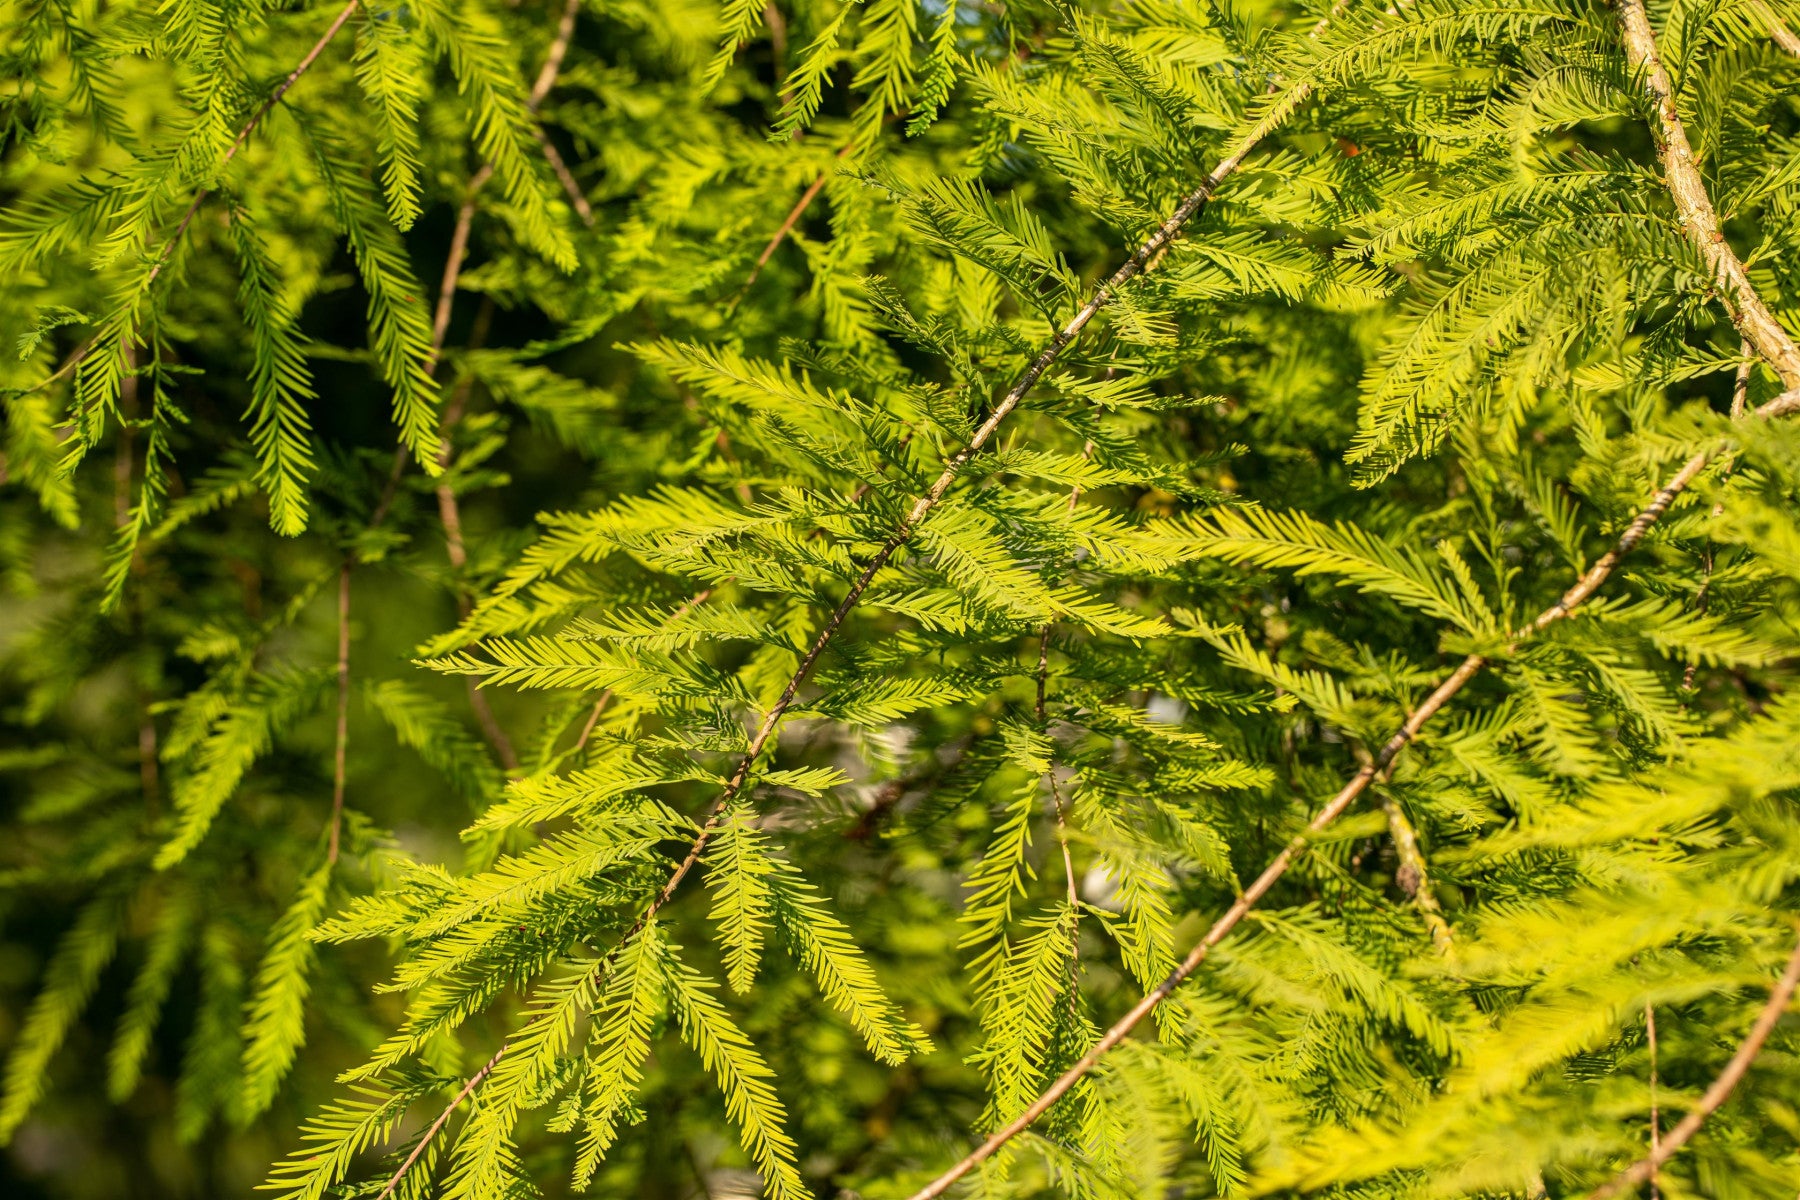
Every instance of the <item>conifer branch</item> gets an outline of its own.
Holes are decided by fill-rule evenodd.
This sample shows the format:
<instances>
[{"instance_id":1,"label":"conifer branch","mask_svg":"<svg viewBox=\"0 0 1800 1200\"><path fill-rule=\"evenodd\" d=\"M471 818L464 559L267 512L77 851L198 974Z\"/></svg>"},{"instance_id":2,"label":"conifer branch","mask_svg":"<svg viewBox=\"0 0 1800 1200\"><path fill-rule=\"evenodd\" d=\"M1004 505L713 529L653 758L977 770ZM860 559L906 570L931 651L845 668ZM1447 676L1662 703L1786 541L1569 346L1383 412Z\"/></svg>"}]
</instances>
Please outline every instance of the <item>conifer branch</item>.
<instances>
[{"instance_id":1,"label":"conifer branch","mask_svg":"<svg viewBox=\"0 0 1800 1200\"><path fill-rule=\"evenodd\" d=\"M219 163L220 172L230 164L271 110L312 66L358 9L362 0L349 0L316 42L238 131ZM159 276L205 201L211 194L211 188L199 188L174 230L157 249L152 266L139 286L139 291L147 291ZM27 390L26 394L45 388L77 368L94 348L97 339L89 338L75 349L56 371Z\"/></svg>"},{"instance_id":2,"label":"conifer branch","mask_svg":"<svg viewBox=\"0 0 1800 1200\"><path fill-rule=\"evenodd\" d=\"M970 461L988 442L1046 372L1102 309L1180 234L1181 229L1260 141L1261 129L1238 145L1115 272L1103 282L1032 360L966 443L947 460L939 475L876 550L823 625L758 728L699 827L687 851L651 902L594 968L604 974L621 951L672 898L705 849L815 665L877 575L930 515ZM507 1048L504 1043L453 1103L459 1103L500 1060ZM405 1174L403 1167L376 1200L386 1200ZM431 1128L440 1129L447 1112ZM919 1196L941 1194L941 1188Z\"/></svg>"},{"instance_id":3,"label":"conifer branch","mask_svg":"<svg viewBox=\"0 0 1800 1200\"><path fill-rule=\"evenodd\" d=\"M1789 389L1800 388L1800 349L1754 289L1745 267L1726 240L1697 163L1676 105L1672 83L1658 56L1655 37L1642 0L1619 0L1621 25L1630 65L1644 73L1644 85L1655 102L1659 125L1657 143L1667 187L1674 201L1681 229L1711 269L1732 322Z\"/></svg>"},{"instance_id":4,"label":"conifer branch","mask_svg":"<svg viewBox=\"0 0 1800 1200\"><path fill-rule=\"evenodd\" d=\"M1337 819L1459 689L1482 668L1486 659L1472 654L1410 715L1402 727L1362 769L1348 781L1295 838L1283 848L1168 976L1101 1035L1096 1044L1057 1078L1016 1117L987 1138L980 1146L909 1199L933 1200L1034 1123L1121 1041L1205 961L1208 955L1279 880L1316 835Z\"/></svg>"},{"instance_id":5,"label":"conifer branch","mask_svg":"<svg viewBox=\"0 0 1800 1200\"><path fill-rule=\"evenodd\" d=\"M1609 1200L1652 1178L1662 1165L1692 1138L1709 1116L1725 1102L1743 1079L1776 1025L1784 1014L1800 980L1800 944L1797 944L1751 1030L1725 1067L1696 1104L1649 1155L1588 1194L1585 1200Z\"/></svg>"},{"instance_id":6,"label":"conifer branch","mask_svg":"<svg viewBox=\"0 0 1800 1200\"><path fill-rule=\"evenodd\" d=\"M1408 717L1380 751L1358 771L1264 869L1191 950L1174 971L1106 1031L1093 1047L1046 1088L1030 1105L958 1163L911 1196L909 1200L933 1200L1034 1123L1204 962L1210 953L1281 878L1317 834L1332 824L1370 784L1386 774L1404 749L1457 693L1489 663L1485 655L1469 654ZM1524 639L1571 615L1610 575L1711 460L1710 450L1693 455L1640 511L1615 543L1558 601L1513 635L1510 651ZM1800 395L1788 392L1756 410L1758 416L1780 415L1800 406Z\"/></svg>"},{"instance_id":7,"label":"conifer branch","mask_svg":"<svg viewBox=\"0 0 1800 1200\"><path fill-rule=\"evenodd\" d=\"M263 119L309 69L342 29L360 5L361 0L349 0L313 46L241 128L219 164L221 172L235 158ZM203 187L196 194L174 231L159 250L156 261L142 286L147 289L163 268L211 190Z\"/></svg>"},{"instance_id":8,"label":"conifer branch","mask_svg":"<svg viewBox=\"0 0 1800 1200\"><path fill-rule=\"evenodd\" d=\"M320 1009L366 991L370 959L316 947L383 940L399 960L376 990L402 1006L384 1042L309 1119L266 1185L293 1200L537 1192L553 1170L540 1137L575 1134L569 1188L586 1190L646 1109L729 1123L777 1200L801 1200L803 1164L852 1182L918 1138L960 1083L902 1069L829 1170L790 1132L789 1083L853 1074L816 1069L869 1054L882 1064L930 1051L901 1015L969 945L988 1103L964 1150L1035 1104L1038 1120L942 1194L1005 1180L1012 1156L1041 1154L1046 1187L1121 1194L1212 1175L1204 1191L1451 1178L1533 1139L1572 1146L1610 1103L1604 1079L1539 1086L1623 1020L1649 1037L1649 1120L1585 1167L1589 1188L1648 1154L1660 1163L1671 1013L1638 998L1620 1014L1589 1003L1663 946L1672 972L1737 982L1700 1000L1704 1022L1742 1040L1780 973L1786 932L1684 956L1710 929L1767 926L1781 805L1762 802L1800 779L1787 752L1800 712L1778 698L1797 670L1780 625L1761 618L1794 598L1799 468L1777 431L1667 419L1657 385L1709 378L1731 394L1734 420L1800 412L1800 384L1750 385L1764 351L1722 353L1690 336L1720 299L1736 318L1740 297L1676 226L1661 121L1620 33L1553 2L1321 0L1311 14L1246 25L1181 5L974 9L881 0L842 8L778 71L778 141L816 118L826 80L861 130L810 144L788 173L741 171L770 158L767 121L684 66L716 44L707 22L591 25L569 0L384 11L360 0L315 92L268 116L220 170L234 136L348 0L314 0L281 18L245 78L238 31L177 0L127 27L82 8L26 6L13 130L30 162L0 225L1 308L28 326L1 376L50 377L72 400L0 387L0 604L37 584L0 667L28 690L0 725L0 773L26 779L28 834L0 862L1 883L113 894L114 910L75 922L13 1025L1 1134L118 1018L105 1092L118 1103L170 1075L183 1140L237 1129L332 1073L329 1047L305 1049ZM1766 133L1784 2L1649 20L1703 178L1741 176L1716 217L1746 231L1792 210L1800 181ZM328 916L363 825L383 821L381 788L347 812L347 745L364 713L393 727L403 790L440 775L461 804L423 814L435 834L461 829L461 867L403 837L368 886ZM470 708L404 680L355 676L368 701L349 714L350 638L361 670L417 622L375 619L406 596L375 584L377 547L442 529L444 553L386 564L468 612L418 666L463 676ZM964 459L956 453L1106 277L1224 154L1254 146L1202 213L1142 262L1086 351L1072 344ZM357 413L389 389L403 450L348 513L310 531L332 572L313 571L301 535L310 489L336 494L350 427L314 412L319 384ZM853 1038L761 1038L721 986L755 1005L778 940ZM582 256L549 176L585 204L561 145L609 147L624 253L575 272ZM1788 1064L1756 1057L1696 1151L1750 1164L1784 1148L1759 1109ZM1461 899L1491 908L1495 978L1536 979L1524 1007L1496 1026L1477 991L1428 984L1466 948ZM1391 837L1394 923L1356 920L1357 905L1305 905L1330 846L1357 875ZM988 830L962 914L922 908L865 839L905 837L907 861L939 876ZM1307 471L1329 430L1360 420L1348 460L1386 470L1453 444L1456 465L1413 476L1371 509L1354 499L1369 477ZM1181 516L1210 463L1284 491L1291 509ZM495 684L560 694L522 772L491 706ZM1122 1037L1094 1013L1099 934L1140 996L1161 988ZM858 204L825 220L840 154L895 182L898 221ZM1658 908L1656 923L1614 886L1619 856L1711 903ZM55 568L71 539L112 540L98 613L87 582ZM626 357L561 353L616 317L656 337ZM1269 604L1269 572L1339 578L1330 605ZM1558 399L1532 386L1550 362L1578 406L1572 439L1529 433ZM516 354L485 351L497 296L546 334ZM420 281L400 236L435 201L439 282ZM1446 874L1420 806L1455 812L1470 869ZM939 970L883 970L879 937L898 918ZM303 321L346 282L328 271L347 244L367 310ZM334 659L293 656L338 575ZM432 190L452 109L476 146L448 190ZM1392 1048L1420 1087L1361 1090L1356 1067ZM1205 934L1273 986L1219 992ZM297 752L330 779L310 800L265 783ZM1006 178L951 184L932 175L947 155L1007 163ZM767 350L717 345L720 272L750 339ZM575 497L560 463L589 462L612 486L600 505ZM666 380L692 388L716 428L695 444ZM108 620L119 588L136 575L166 597L147 625L148 599ZM272 926L266 876L314 865ZM788 222L731 247L715 232L749 211ZM1657 136L1656 159L1597 113L1631 111ZM783 847L779 831L827 812L827 840ZM871 138L879 121L936 122L931 140ZM766 0L723 0L733 48ZM55 330L106 327L59 370ZM982 717L1024 673L1023 709L998 728ZM1243 631L1210 635L1190 614L1260 613ZM143 839L174 819L181 835L140 873ZM606 44L606 70L569 64L574 36ZM239 799L295 815L224 828ZM767 268L804 240L813 279ZM1178 578L1190 595L1164 613L1143 599ZM528 546L531 498L564 498ZM621 79L641 80L656 103L612 105ZM1624 396L1632 438L1613 438L1608 396ZM120 35L156 67L118 74ZM104 667L103 712L72 688ZM1269 718L1300 704L1334 734ZM1548 1197L1541 1174L1518 1165L1521 1195ZM36 147L93 146L86 168ZM252 979L244 930L269 929ZM1058 1074L1107 1035L1085 1077Z\"/></svg>"}]
</instances>

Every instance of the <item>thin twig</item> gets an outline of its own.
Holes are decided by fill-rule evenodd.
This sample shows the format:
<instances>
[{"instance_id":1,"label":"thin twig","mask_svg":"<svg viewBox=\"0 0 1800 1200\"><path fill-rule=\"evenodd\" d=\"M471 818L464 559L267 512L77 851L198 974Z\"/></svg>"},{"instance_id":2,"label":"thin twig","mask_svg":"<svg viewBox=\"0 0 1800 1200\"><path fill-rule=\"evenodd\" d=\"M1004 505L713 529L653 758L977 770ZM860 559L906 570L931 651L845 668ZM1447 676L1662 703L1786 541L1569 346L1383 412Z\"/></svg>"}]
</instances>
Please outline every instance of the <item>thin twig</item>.
<instances>
[{"instance_id":1,"label":"thin twig","mask_svg":"<svg viewBox=\"0 0 1800 1200\"><path fill-rule=\"evenodd\" d=\"M1070 969L1071 1005L1076 1004L1079 975L1079 932L1080 910L1064 803L1059 790L1053 765L1048 777L1054 806L1057 831L1065 873L1067 903L1074 915L1075 929ZM1048 672L1048 650L1052 626L1048 622L1043 628L1040 639L1035 712L1040 727L1047 727L1046 695ZM1077 483L1072 486L1067 503L1067 512L1075 513L1082 493L1081 484ZM1084 461L1090 460L1094 449L1092 439L1084 441L1082 456Z\"/></svg>"},{"instance_id":2,"label":"thin twig","mask_svg":"<svg viewBox=\"0 0 1800 1200\"><path fill-rule=\"evenodd\" d=\"M736 304L755 282L782 242L790 234L829 180L831 172L829 167L807 187L781 224L770 238L756 260L750 273L732 303ZM854 151L854 143L846 143L833 157L841 161Z\"/></svg>"},{"instance_id":3,"label":"thin twig","mask_svg":"<svg viewBox=\"0 0 1800 1200\"><path fill-rule=\"evenodd\" d=\"M1648 1180L1684 1145L1691 1139L1708 1117L1722 1105L1742 1080L1786 1009L1800 980L1800 944L1797 945L1750 1032L1726 1066L1698 1102L1649 1155L1588 1194L1586 1200L1609 1200Z\"/></svg>"},{"instance_id":4,"label":"thin twig","mask_svg":"<svg viewBox=\"0 0 1800 1200\"><path fill-rule=\"evenodd\" d=\"M485 162L469 180L452 233L434 311L432 344L426 368L434 373L439 364L449 328L461 271L467 254L478 195L495 174L492 162ZM444 470L434 491L451 567L460 575L468 562L458 499L447 473L454 454L450 435L462 416L460 397L446 409L439 430L438 465ZM566 0L556 33L526 102L528 110L534 115L555 84L572 39L580 0ZM519 756L483 692L471 682L467 690L472 712L507 773L514 776L522 770ZM540 128L535 133L584 220L591 224L592 212L555 150ZM393 491L404 468L405 449L396 451L396 468L390 477L389 490ZM471 607L466 593L458 583L455 591L460 614L466 617Z\"/></svg>"},{"instance_id":5,"label":"thin twig","mask_svg":"<svg viewBox=\"0 0 1800 1200\"><path fill-rule=\"evenodd\" d=\"M469 1097L494 1068L505 1053L507 1047L503 1046L497 1053L467 1081L450 1103L424 1132L406 1159L388 1180L376 1200L387 1200L401 1181L463 1101Z\"/></svg>"},{"instance_id":6,"label":"thin twig","mask_svg":"<svg viewBox=\"0 0 1800 1200\"><path fill-rule=\"evenodd\" d=\"M773 0L769 0L764 9L764 22L769 34L771 46L774 81L778 93L784 92L787 54L787 27L785 17Z\"/></svg>"},{"instance_id":7,"label":"thin twig","mask_svg":"<svg viewBox=\"0 0 1800 1200\"><path fill-rule=\"evenodd\" d=\"M593 209L564 159L541 125L535 125L534 132L542 152L557 178L570 202L585 225L593 227L595 219Z\"/></svg>"},{"instance_id":8,"label":"thin twig","mask_svg":"<svg viewBox=\"0 0 1800 1200\"><path fill-rule=\"evenodd\" d=\"M491 162L484 162L469 180L453 231L434 313L432 350L427 363L427 370L434 370L444 344L461 269L466 256L477 196L493 177L495 169ZM557 31L527 99L526 109L534 116L555 85L571 42L580 0L566 0ZM592 213L583 196L579 202L584 218L591 224ZM538 130L540 143L554 154L554 149ZM562 166L559 155L551 165ZM572 196L581 195L577 186Z\"/></svg>"},{"instance_id":9,"label":"thin twig","mask_svg":"<svg viewBox=\"0 0 1800 1200\"><path fill-rule=\"evenodd\" d=\"M527 107L534 114L555 86L572 40L574 28L580 5L580 0L566 0L554 37L527 99Z\"/></svg>"},{"instance_id":10,"label":"thin twig","mask_svg":"<svg viewBox=\"0 0 1800 1200\"><path fill-rule=\"evenodd\" d=\"M1052 760L1047 773L1066 885L1066 898L1072 917L1068 1003L1072 1013L1078 1008L1080 971L1080 906L1076 883L1065 808L1055 774L1056 767ZM1039 727L1047 731L1047 706L1048 652L1052 625L1047 623L1043 628L1039 641L1039 653L1036 677L1036 696L1035 713Z\"/></svg>"},{"instance_id":11,"label":"thin twig","mask_svg":"<svg viewBox=\"0 0 1800 1200\"><path fill-rule=\"evenodd\" d=\"M1415 829L1398 802L1391 796L1383 796L1382 804L1399 861L1395 882L1411 901L1425 923L1436 949L1447 958L1454 957L1455 947L1453 934L1431 885L1429 871Z\"/></svg>"},{"instance_id":12,"label":"thin twig","mask_svg":"<svg viewBox=\"0 0 1800 1200\"><path fill-rule=\"evenodd\" d=\"M1733 391L1729 411L1730 418L1736 420L1744 414L1747 404L1748 390L1754 368L1753 347L1746 338L1740 344L1741 361L1735 373Z\"/></svg>"},{"instance_id":13,"label":"thin twig","mask_svg":"<svg viewBox=\"0 0 1800 1200\"><path fill-rule=\"evenodd\" d=\"M1650 1119L1650 1135L1651 1157L1654 1161L1660 1153L1661 1139L1658 1099L1658 1046L1654 1004L1647 1002L1645 1006L1645 1024L1649 1059ZM1660 1183L1656 1169L1653 1165L1649 1178L1651 1200L1660 1200Z\"/></svg>"},{"instance_id":14,"label":"thin twig","mask_svg":"<svg viewBox=\"0 0 1800 1200\"><path fill-rule=\"evenodd\" d=\"M346 556L339 570L337 606L337 654L336 667L337 701L334 756L333 797L328 836L328 863L335 864L339 857L341 830L347 780L348 715L350 692L350 632L351 578L354 562L353 556Z\"/></svg>"},{"instance_id":15,"label":"thin twig","mask_svg":"<svg viewBox=\"0 0 1800 1200\"><path fill-rule=\"evenodd\" d=\"M276 88L240 130L220 163L221 170L233 160L262 120L311 66L340 31L360 5L360 0L349 0L317 42ZM209 189L201 188L196 194L174 232L164 244L144 284L146 288L155 280L206 198L211 194Z\"/></svg>"}]
</instances>

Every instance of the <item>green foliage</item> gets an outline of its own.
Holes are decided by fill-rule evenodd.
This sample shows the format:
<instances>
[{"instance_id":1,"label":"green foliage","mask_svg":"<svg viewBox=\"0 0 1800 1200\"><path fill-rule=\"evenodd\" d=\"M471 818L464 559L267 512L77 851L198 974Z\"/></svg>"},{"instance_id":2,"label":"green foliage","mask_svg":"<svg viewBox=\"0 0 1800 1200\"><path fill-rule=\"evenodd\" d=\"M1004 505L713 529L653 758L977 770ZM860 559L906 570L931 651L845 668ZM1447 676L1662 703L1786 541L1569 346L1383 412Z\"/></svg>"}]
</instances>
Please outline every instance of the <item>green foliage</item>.
<instances>
[{"instance_id":1,"label":"green foliage","mask_svg":"<svg viewBox=\"0 0 1800 1200\"><path fill-rule=\"evenodd\" d=\"M921 0L96 5L0 2L0 613L1 1182L9 1194L518 1198L555 1194L908 1197L1078 1066L1064 1096L955 1187L954 1196L1583 1197L1665 1137L1731 1058L1791 953L1800 906L1800 711L1786 687L1800 648L1800 436L1791 422L1728 418L1792 386L1744 342L1663 178L1653 104L1608 5L1568 2L968 4ZM1674 1L1650 13L1701 175L1750 281L1786 328L1800 328L1800 72L1770 31L1800 27L1786 0ZM1663 1195L1789 1200L1800 1165L1800 1043L1787 1013L1744 1080L1659 1172ZM1621 562L1605 557L1681 462L1710 460ZM1122 284L1103 284L1210 177L1205 203ZM1460 661L1482 671L1378 758ZM1169 975L1225 912L1234 924L1178 988ZM1349 778L1369 785L1343 815L1294 841ZM1573 612L1551 607L1596 563L1606 578ZM1105 1032L1147 994L1161 999L1123 1038Z\"/></svg>"}]
</instances>

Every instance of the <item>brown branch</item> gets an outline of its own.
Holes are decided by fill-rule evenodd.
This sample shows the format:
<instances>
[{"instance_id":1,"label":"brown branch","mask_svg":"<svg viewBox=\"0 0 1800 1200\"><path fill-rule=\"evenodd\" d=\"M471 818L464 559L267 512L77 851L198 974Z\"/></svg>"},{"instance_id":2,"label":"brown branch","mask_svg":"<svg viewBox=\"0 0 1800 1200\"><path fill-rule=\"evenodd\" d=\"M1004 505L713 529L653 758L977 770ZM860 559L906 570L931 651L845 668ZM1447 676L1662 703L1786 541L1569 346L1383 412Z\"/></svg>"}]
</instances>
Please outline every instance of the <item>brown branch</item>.
<instances>
[{"instance_id":1,"label":"brown branch","mask_svg":"<svg viewBox=\"0 0 1800 1200\"><path fill-rule=\"evenodd\" d=\"M1751 284L1745 266L1728 244L1697 164L1675 101L1671 82L1658 56L1654 35L1642 0L1619 0L1619 10L1624 41L1632 67L1644 71L1645 87L1657 104L1659 156L1663 165L1666 185L1674 201L1682 230L1711 269L1721 297L1734 324L1789 389L1800 388L1800 350Z\"/></svg>"},{"instance_id":2,"label":"brown branch","mask_svg":"<svg viewBox=\"0 0 1800 1200\"><path fill-rule=\"evenodd\" d=\"M492 162L485 162L471 178L458 212L439 286L433 321L433 337L426 370L434 372L439 364L452 315L461 269L466 259L478 195L495 174ZM580 0L566 0L556 33L526 102L528 110L534 115L555 84L572 39ZM470 705L483 734L495 751L507 773L515 776L522 769L518 754L484 694L471 680L467 688ZM451 567L459 574L467 565L467 555L458 498L448 478L442 476L434 491ZM540 129L534 126L537 138L584 221L592 224L592 211L557 152ZM450 434L462 417L461 395L445 411L439 433L438 466L447 474L453 455ZM399 449L388 487L390 495L404 470L405 449ZM466 617L470 609L469 598L459 583L455 589L459 612Z\"/></svg>"},{"instance_id":3,"label":"brown branch","mask_svg":"<svg viewBox=\"0 0 1800 1200\"><path fill-rule=\"evenodd\" d=\"M1775 1026L1784 1014L1800 979L1800 944L1797 944L1751 1030L1720 1074L1695 1105L1650 1154L1589 1194L1585 1200L1609 1200L1652 1178L1659 1168L1690 1140L1709 1116L1721 1106L1743 1079Z\"/></svg>"},{"instance_id":4,"label":"brown branch","mask_svg":"<svg viewBox=\"0 0 1800 1200\"><path fill-rule=\"evenodd\" d=\"M467 250L477 196L495 174L492 162L484 162L470 180L454 227L434 313L432 350L426 370L434 370L445 341L458 280ZM566 0L556 34L527 99L527 111L534 115L555 85L571 42L580 0ZM553 156L552 165L565 175L568 170L540 130L536 129L540 144ZM570 193L586 221L591 224L591 210L577 187Z\"/></svg>"},{"instance_id":5,"label":"brown branch","mask_svg":"<svg viewBox=\"0 0 1800 1200\"><path fill-rule=\"evenodd\" d=\"M533 129L542 152L568 198L585 225L592 227L595 219L591 205L561 155L540 124Z\"/></svg>"},{"instance_id":6,"label":"brown branch","mask_svg":"<svg viewBox=\"0 0 1800 1200\"><path fill-rule=\"evenodd\" d=\"M220 163L221 170L231 162L263 119L312 65L348 21L360 4L360 0L349 0L324 33L284 80L280 83L240 130ZM155 280L206 198L211 194L209 189L202 188L198 191L174 232L164 244L143 286L147 288Z\"/></svg>"},{"instance_id":7,"label":"brown branch","mask_svg":"<svg viewBox=\"0 0 1800 1200\"><path fill-rule=\"evenodd\" d=\"M1741 417L1746 409L1749 385L1754 367L1753 348L1746 338L1740 343L1740 350L1743 360L1739 365L1735 374L1733 390L1729 411L1730 418L1735 420Z\"/></svg>"},{"instance_id":8,"label":"brown branch","mask_svg":"<svg viewBox=\"0 0 1800 1200\"><path fill-rule=\"evenodd\" d=\"M527 107L532 113L536 112L555 85L572 40L575 23L580 5L580 0L566 0L553 40L527 99Z\"/></svg>"},{"instance_id":9,"label":"brown branch","mask_svg":"<svg viewBox=\"0 0 1800 1200\"><path fill-rule=\"evenodd\" d=\"M554 87L571 42L581 0L566 0L556 34L527 100L528 109L534 116ZM585 224L591 227L595 221L592 208L559 152L540 126L534 123L534 132L543 153L573 206Z\"/></svg>"},{"instance_id":10,"label":"brown branch","mask_svg":"<svg viewBox=\"0 0 1800 1200\"><path fill-rule=\"evenodd\" d=\"M787 47L787 26L785 17L774 2L770 0L765 6L763 17L770 38L774 79L777 92L783 93L786 73Z\"/></svg>"}]
</instances>

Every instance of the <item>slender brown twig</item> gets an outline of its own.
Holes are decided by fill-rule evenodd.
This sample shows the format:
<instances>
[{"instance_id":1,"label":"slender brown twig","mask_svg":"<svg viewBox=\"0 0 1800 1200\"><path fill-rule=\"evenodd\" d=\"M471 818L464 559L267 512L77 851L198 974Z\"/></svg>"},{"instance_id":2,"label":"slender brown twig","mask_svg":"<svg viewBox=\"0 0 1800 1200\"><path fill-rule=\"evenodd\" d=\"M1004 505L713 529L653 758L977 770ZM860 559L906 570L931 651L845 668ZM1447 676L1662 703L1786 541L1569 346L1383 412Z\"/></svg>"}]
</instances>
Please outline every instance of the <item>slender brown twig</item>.
<instances>
[{"instance_id":1,"label":"slender brown twig","mask_svg":"<svg viewBox=\"0 0 1800 1200\"><path fill-rule=\"evenodd\" d=\"M556 176L571 204L585 225L592 227L595 220L593 209L563 157L541 125L536 125L534 131L542 153Z\"/></svg>"},{"instance_id":2,"label":"slender brown twig","mask_svg":"<svg viewBox=\"0 0 1800 1200\"><path fill-rule=\"evenodd\" d=\"M1645 1003L1645 1021L1649 1066L1650 1110L1649 1115L1651 1156L1653 1160L1659 1158L1661 1142L1660 1117L1658 1102L1658 1046L1654 1003ZM1660 1200L1659 1178L1654 1166L1649 1176L1651 1200Z\"/></svg>"},{"instance_id":3,"label":"slender brown twig","mask_svg":"<svg viewBox=\"0 0 1800 1200\"><path fill-rule=\"evenodd\" d=\"M353 557L347 555L339 569L337 605L337 650L336 669L337 701L334 754L333 797L328 836L328 863L335 864L339 857L341 829L347 782L348 717L350 690L350 634L351 578L354 562Z\"/></svg>"},{"instance_id":4,"label":"slender brown twig","mask_svg":"<svg viewBox=\"0 0 1800 1200\"><path fill-rule=\"evenodd\" d=\"M1075 877L1066 811L1055 774L1056 766L1053 760L1048 767L1047 774L1066 885L1066 900L1071 916L1070 954L1067 1001L1072 1015L1078 1010L1080 973L1080 906ZM1052 626L1046 623L1039 638L1039 654L1036 677L1036 698L1035 713L1039 727L1047 729L1048 721L1046 699L1048 671L1048 650Z\"/></svg>"},{"instance_id":5,"label":"slender brown twig","mask_svg":"<svg viewBox=\"0 0 1800 1200\"><path fill-rule=\"evenodd\" d=\"M468 182L453 230L433 314L433 337L426 370L434 372L439 364L451 320L461 270L466 259L478 195L495 174L492 162L484 162ZM451 567L460 575L468 563L459 500L447 472L454 456L450 434L462 417L461 395L446 408L439 432L438 464L443 473L434 491ZM580 0L566 0L555 35L527 99L527 108L534 115L554 87L570 46ZM517 775L522 768L518 754L484 694L472 682L467 689L472 713L507 773ZM539 141L585 220L591 223L592 212L549 140L537 129ZM405 462L405 449L397 450L395 470L390 477L389 490L396 487ZM466 617L471 608L467 594L458 583L455 593L460 614Z\"/></svg>"},{"instance_id":6,"label":"slender brown twig","mask_svg":"<svg viewBox=\"0 0 1800 1200\"><path fill-rule=\"evenodd\" d=\"M233 160L263 119L312 65L341 30L360 5L360 0L350 0L315 44L275 89L239 131L220 163L221 170ZM211 194L210 189L202 188L196 194L175 230L165 242L143 286L147 288L157 277L206 198Z\"/></svg>"},{"instance_id":7,"label":"slender brown twig","mask_svg":"<svg viewBox=\"0 0 1800 1200\"><path fill-rule=\"evenodd\" d=\"M831 171L828 167L807 187L781 224L767 242L755 262L749 275L731 303L734 307L755 282L782 242L790 234L829 180ZM834 159L841 160L854 152L854 144L848 143L836 152Z\"/></svg>"},{"instance_id":8,"label":"slender brown twig","mask_svg":"<svg viewBox=\"0 0 1800 1200\"><path fill-rule=\"evenodd\" d=\"M505 1051L505 1046L497 1053L467 1081L450 1103L423 1133L411 1152L390 1178L376 1200L386 1200L392 1193L464 1100L474 1092L498 1063Z\"/></svg>"},{"instance_id":9,"label":"slender brown twig","mask_svg":"<svg viewBox=\"0 0 1800 1200\"><path fill-rule=\"evenodd\" d=\"M1432 887L1428 867L1414 827L1401 806L1392 796L1383 796L1382 805L1399 862L1395 882L1411 901L1425 923L1437 951L1447 958L1454 957L1454 936Z\"/></svg>"},{"instance_id":10,"label":"slender brown twig","mask_svg":"<svg viewBox=\"0 0 1800 1200\"><path fill-rule=\"evenodd\" d=\"M1800 944L1797 944L1751 1030L1725 1067L1691 1110L1647 1156L1587 1195L1586 1200L1609 1200L1650 1179L1683 1146L1690 1140L1709 1116L1721 1106L1743 1079L1775 1026L1784 1014L1800 980Z\"/></svg>"}]
</instances>

